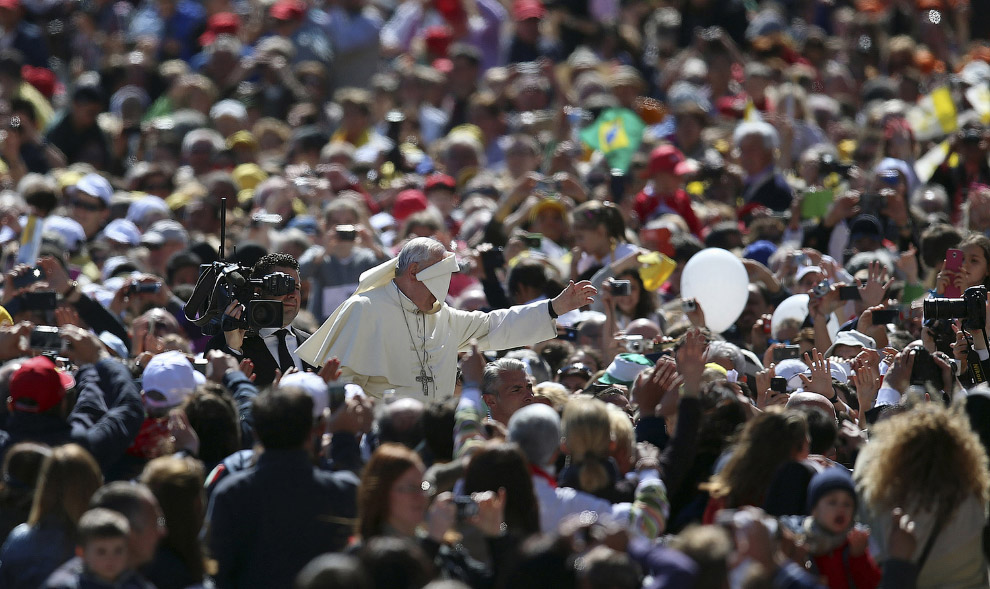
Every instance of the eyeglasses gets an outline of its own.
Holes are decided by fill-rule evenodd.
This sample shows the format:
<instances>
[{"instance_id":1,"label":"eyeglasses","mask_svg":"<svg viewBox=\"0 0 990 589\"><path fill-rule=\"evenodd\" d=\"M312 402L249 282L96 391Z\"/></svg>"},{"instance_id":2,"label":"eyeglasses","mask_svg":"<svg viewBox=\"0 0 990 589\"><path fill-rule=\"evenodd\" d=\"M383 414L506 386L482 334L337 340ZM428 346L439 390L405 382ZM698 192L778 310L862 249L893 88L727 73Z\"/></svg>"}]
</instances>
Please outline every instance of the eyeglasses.
<instances>
[{"instance_id":1,"label":"eyeglasses","mask_svg":"<svg viewBox=\"0 0 990 589\"><path fill-rule=\"evenodd\" d=\"M72 201L73 208L76 208L92 212L95 212L104 210L105 206L102 202L98 204L86 202L78 199Z\"/></svg>"}]
</instances>

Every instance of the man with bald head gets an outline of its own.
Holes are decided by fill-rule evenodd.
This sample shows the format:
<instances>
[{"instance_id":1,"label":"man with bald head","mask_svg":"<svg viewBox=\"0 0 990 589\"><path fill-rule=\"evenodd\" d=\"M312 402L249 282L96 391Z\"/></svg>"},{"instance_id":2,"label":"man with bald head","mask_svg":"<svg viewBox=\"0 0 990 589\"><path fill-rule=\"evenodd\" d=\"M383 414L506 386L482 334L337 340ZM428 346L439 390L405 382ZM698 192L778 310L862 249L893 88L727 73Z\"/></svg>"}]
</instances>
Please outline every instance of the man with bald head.
<instances>
[{"instance_id":1,"label":"man with bald head","mask_svg":"<svg viewBox=\"0 0 990 589\"><path fill-rule=\"evenodd\" d=\"M625 331L626 335L640 335L646 340L653 340L663 335L661 327L649 319L641 318L632 321L627 325Z\"/></svg>"},{"instance_id":2,"label":"man with bald head","mask_svg":"<svg viewBox=\"0 0 990 589\"><path fill-rule=\"evenodd\" d=\"M481 350L502 350L530 345L556 337L556 317L592 302L596 289L588 282L572 283L556 298L484 313L461 311L445 304L452 274L459 269L454 256L439 242L430 238L414 238L403 247L398 257L364 273L356 292L335 311L318 331L298 349L298 356L313 365L321 365L333 357L339 358L343 378L360 385L371 395L378 396L391 389L399 397L427 398L448 396L454 392L458 353L468 350L473 339Z\"/></svg>"}]
</instances>

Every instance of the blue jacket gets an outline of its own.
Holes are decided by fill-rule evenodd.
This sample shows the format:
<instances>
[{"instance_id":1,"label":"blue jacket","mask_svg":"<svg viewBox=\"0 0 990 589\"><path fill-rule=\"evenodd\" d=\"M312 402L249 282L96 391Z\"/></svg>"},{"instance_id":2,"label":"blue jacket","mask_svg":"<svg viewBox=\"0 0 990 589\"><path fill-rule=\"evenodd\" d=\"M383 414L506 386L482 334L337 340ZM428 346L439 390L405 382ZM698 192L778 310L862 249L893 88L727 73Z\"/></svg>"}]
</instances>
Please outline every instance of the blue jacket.
<instances>
[{"instance_id":1,"label":"blue jacket","mask_svg":"<svg viewBox=\"0 0 990 589\"><path fill-rule=\"evenodd\" d=\"M78 396L74 407L66 419L50 412L39 414L13 412L8 417L5 430L0 430L0 459L13 444L24 441L33 441L55 446L71 443L79 444L91 453L105 472L119 459L134 440L144 419L145 411L139 392L127 368L119 361L109 358L80 368L76 376Z\"/></svg>"},{"instance_id":2,"label":"blue jacket","mask_svg":"<svg viewBox=\"0 0 990 589\"><path fill-rule=\"evenodd\" d=\"M215 581L219 588L251 588L291 587L298 572L311 560L320 554L342 550L348 543L356 516L356 493L359 481L352 472L328 472L314 467L307 451L301 450L264 450L254 468L229 476L218 485L211 498L207 518L209 522L209 546L219 565Z\"/></svg>"},{"instance_id":3,"label":"blue jacket","mask_svg":"<svg viewBox=\"0 0 990 589\"><path fill-rule=\"evenodd\" d=\"M25 523L18 526L13 530L0 550L0 589L37 589L61 565L74 556L75 544L64 526L54 521L44 521L32 527Z\"/></svg>"}]
</instances>

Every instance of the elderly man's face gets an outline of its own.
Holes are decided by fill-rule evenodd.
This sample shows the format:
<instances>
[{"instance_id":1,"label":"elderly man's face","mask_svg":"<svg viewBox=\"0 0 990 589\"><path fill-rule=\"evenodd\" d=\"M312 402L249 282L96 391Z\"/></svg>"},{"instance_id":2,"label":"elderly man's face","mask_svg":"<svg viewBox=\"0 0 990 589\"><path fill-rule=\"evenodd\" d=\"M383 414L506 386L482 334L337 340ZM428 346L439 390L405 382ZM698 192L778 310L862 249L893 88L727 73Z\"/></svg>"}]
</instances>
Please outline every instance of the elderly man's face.
<instances>
[{"instance_id":1,"label":"elderly man's face","mask_svg":"<svg viewBox=\"0 0 990 589\"><path fill-rule=\"evenodd\" d=\"M532 382L524 371L506 371L499 376L498 395L485 395L485 401L488 405L494 419L502 423L506 423L516 411L533 402L534 395Z\"/></svg>"},{"instance_id":2,"label":"elderly man's face","mask_svg":"<svg viewBox=\"0 0 990 589\"><path fill-rule=\"evenodd\" d=\"M739 145L739 163L746 173L751 176L763 171L773 162L773 152L765 147L762 136L755 134L751 134L741 139Z\"/></svg>"}]
</instances>

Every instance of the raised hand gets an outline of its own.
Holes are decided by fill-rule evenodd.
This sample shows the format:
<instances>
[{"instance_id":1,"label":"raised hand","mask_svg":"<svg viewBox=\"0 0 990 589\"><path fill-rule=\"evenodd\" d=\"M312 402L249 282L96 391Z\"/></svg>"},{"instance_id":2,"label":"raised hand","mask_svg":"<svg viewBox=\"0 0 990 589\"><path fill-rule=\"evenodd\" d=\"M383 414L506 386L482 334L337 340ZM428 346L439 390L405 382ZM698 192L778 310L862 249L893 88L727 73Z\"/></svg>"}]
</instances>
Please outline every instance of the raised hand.
<instances>
[{"instance_id":1,"label":"raised hand","mask_svg":"<svg viewBox=\"0 0 990 589\"><path fill-rule=\"evenodd\" d=\"M571 280L567 287L556 297L551 302L552 308L557 315L561 315L594 302L594 296L598 291L590 281L583 281L576 283Z\"/></svg>"},{"instance_id":2,"label":"raised hand","mask_svg":"<svg viewBox=\"0 0 990 589\"><path fill-rule=\"evenodd\" d=\"M704 357L707 350L707 343L706 338L700 329L693 328L687 332L683 342L677 351L676 358L677 370L684 379L684 396L697 396L700 392L701 379L705 364Z\"/></svg>"},{"instance_id":3,"label":"raised hand","mask_svg":"<svg viewBox=\"0 0 990 589\"><path fill-rule=\"evenodd\" d=\"M815 348L809 353L805 353L805 361L809 366L811 370L811 378L801 373L800 377L802 381L804 390L817 393L824 396L828 399L832 399L835 394L832 385L831 377L830 362Z\"/></svg>"},{"instance_id":4,"label":"raised hand","mask_svg":"<svg viewBox=\"0 0 990 589\"><path fill-rule=\"evenodd\" d=\"M861 414L871 409L876 400L877 394L881 385L880 373L877 365L865 358L861 359L862 353L852 361L851 366L854 371L851 380L857 394Z\"/></svg>"},{"instance_id":5,"label":"raised hand","mask_svg":"<svg viewBox=\"0 0 990 589\"><path fill-rule=\"evenodd\" d=\"M883 302L885 294L892 281L889 277L885 266L877 260L869 264L868 277L864 284L859 285L859 291L861 299L866 306L871 307L878 305Z\"/></svg>"},{"instance_id":6,"label":"raised hand","mask_svg":"<svg viewBox=\"0 0 990 589\"><path fill-rule=\"evenodd\" d=\"M341 363L337 357L332 357L321 367L317 373L327 384L335 382L341 375L340 367Z\"/></svg>"},{"instance_id":7,"label":"raised hand","mask_svg":"<svg viewBox=\"0 0 990 589\"><path fill-rule=\"evenodd\" d=\"M642 372L637 379L632 392L633 399L639 406L642 415L654 416L659 406L665 416L671 415L676 411L678 391L683 380L678 374L675 363L667 357L661 357L653 368Z\"/></svg>"}]
</instances>

